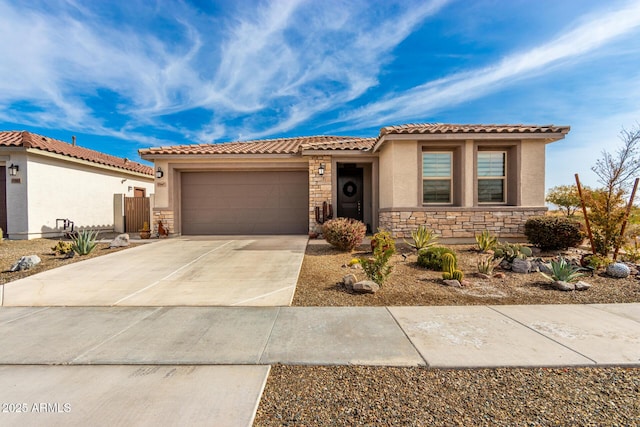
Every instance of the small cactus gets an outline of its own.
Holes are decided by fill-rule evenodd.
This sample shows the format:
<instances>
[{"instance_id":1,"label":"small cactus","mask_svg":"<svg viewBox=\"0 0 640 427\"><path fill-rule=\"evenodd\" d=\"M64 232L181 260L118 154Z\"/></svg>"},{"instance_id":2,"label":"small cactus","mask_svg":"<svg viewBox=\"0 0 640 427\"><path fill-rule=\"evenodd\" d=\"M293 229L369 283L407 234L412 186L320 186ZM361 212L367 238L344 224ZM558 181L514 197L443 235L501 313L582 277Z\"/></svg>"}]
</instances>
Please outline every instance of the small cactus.
<instances>
[{"instance_id":1,"label":"small cactus","mask_svg":"<svg viewBox=\"0 0 640 427\"><path fill-rule=\"evenodd\" d=\"M455 257L451 254L450 253L446 253L442 255L442 261L443 271L446 272L452 273L455 269L456 265L456 261Z\"/></svg>"},{"instance_id":2,"label":"small cactus","mask_svg":"<svg viewBox=\"0 0 640 427\"><path fill-rule=\"evenodd\" d=\"M459 281L461 283L464 277L464 273L460 270L454 270L452 274L452 278Z\"/></svg>"},{"instance_id":3,"label":"small cactus","mask_svg":"<svg viewBox=\"0 0 640 427\"><path fill-rule=\"evenodd\" d=\"M451 280L453 276L452 277L452 273L448 272L443 272L442 274L443 280Z\"/></svg>"}]
</instances>

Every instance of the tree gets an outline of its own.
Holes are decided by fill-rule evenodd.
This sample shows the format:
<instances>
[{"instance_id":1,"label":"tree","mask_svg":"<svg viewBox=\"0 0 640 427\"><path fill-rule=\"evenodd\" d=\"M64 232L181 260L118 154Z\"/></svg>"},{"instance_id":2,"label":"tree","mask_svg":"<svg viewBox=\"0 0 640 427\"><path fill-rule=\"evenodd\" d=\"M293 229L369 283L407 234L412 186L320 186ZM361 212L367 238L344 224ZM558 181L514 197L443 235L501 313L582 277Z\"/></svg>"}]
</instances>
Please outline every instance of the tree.
<instances>
[{"instance_id":1,"label":"tree","mask_svg":"<svg viewBox=\"0 0 640 427\"><path fill-rule=\"evenodd\" d=\"M576 185L559 185L561 186L556 186L550 189L545 200L557 206L564 213L568 216L573 216L577 210L581 207L581 202Z\"/></svg>"},{"instance_id":2,"label":"tree","mask_svg":"<svg viewBox=\"0 0 640 427\"><path fill-rule=\"evenodd\" d=\"M624 197L628 193L635 178L640 171L640 125L630 131L623 129L620 134L623 145L613 154L603 150L602 156L591 169L599 177L598 181L604 186L600 189L589 191L585 201L590 210L589 215L589 220L592 226L596 251L602 255L607 256L609 251L622 243L623 238L620 234L620 224L625 215L625 206Z\"/></svg>"}]
</instances>

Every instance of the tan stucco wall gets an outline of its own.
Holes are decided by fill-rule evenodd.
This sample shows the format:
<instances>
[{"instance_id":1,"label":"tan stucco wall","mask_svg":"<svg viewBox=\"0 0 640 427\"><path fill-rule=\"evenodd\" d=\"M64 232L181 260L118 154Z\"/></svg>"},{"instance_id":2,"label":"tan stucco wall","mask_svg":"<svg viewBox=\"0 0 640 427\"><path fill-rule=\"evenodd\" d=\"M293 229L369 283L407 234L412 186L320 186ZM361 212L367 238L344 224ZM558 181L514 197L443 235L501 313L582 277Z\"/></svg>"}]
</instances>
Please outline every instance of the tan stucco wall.
<instances>
[{"instance_id":1,"label":"tan stucco wall","mask_svg":"<svg viewBox=\"0 0 640 427\"><path fill-rule=\"evenodd\" d=\"M86 228L112 230L114 226L114 194L120 193L133 197L133 187L145 188L148 195L153 191L152 177L146 179L119 172L100 169L83 164L35 154L28 154L22 157L18 155L12 155L12 163L19 163L21 167L16 178L22 179L20 184L11 184L8 176L7 192L8 220L9 237L13 239L23 239L40 237L50 235L59 235L61 230L56 228L56 218L67 218L73 221L76 228Z\"/></svg>"},{"instance_id":2,"label":"tan stucco wall","mask_svg":"<svg viewBox=\"0 0 640 427\"><path fill-rule=\"evenodd\" d=\"M418 145L417 141L390 141L381 147L379 152L380 176L380 191L379 195L380 199L380 208L417 206L419 195L419 185L420 163L421 159L418 153Z\"/></svg>"},{"instance_id":3,"label":"tan stucco wall","mask_svg":"<svg viewBox=\"0 0 640 427\"><path fill-rule=\"evenodd\" d=\"M521 206L545 206L545 143L533 140L527 140L522 143L520 151L520 202Z\"/></svg>"}]
</instances>

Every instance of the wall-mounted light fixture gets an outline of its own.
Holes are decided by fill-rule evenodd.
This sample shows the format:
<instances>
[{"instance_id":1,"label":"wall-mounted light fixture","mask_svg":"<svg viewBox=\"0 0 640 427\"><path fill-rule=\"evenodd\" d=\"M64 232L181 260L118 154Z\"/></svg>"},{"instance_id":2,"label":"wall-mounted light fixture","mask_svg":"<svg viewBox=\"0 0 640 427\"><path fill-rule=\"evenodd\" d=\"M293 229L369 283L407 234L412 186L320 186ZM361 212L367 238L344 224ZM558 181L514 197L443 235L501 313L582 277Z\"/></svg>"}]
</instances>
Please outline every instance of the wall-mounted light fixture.
<instances>
[{"instance_id":1,"label":"wall-mounted light fixture","mask_svg":"<svg viewBox=\"0 0 640 427\"><path fill-rule=\"evenodd\" d=\"M318 174L321 176L323 176L325 171L325 164L321 163L319 166L318 170Z\"/></svg>"},{"instance_id":2,"label":"wall-mounted light fixture","mask_svg":"<svg viewBox=\"0 0 640 427\"><path fill-rule=\"evenodd\" d=\"M16 176L19 170L19 166L14 164L11 164L8 169L10 177L11 176Z\"/></svg>"},{"instance_id":3,"label":"wall-mounted light fixture","mask_svg":"<svg viewBox=\"0 0 640 427\"><path fill-rule=\"evenodd\" d=\"M158 167L155 175L158 179L162 178L164 175L164 173L160 167Z\"/></svg>"}]
</instances>

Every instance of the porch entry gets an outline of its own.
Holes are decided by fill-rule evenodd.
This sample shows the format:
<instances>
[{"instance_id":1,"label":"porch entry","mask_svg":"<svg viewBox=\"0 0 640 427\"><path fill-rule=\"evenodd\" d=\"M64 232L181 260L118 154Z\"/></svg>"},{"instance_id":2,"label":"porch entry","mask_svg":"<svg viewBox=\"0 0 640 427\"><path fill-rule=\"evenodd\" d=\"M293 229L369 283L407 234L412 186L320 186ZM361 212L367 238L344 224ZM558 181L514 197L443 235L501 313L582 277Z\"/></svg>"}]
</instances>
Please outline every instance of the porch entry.
<instances>
[{"instance_id":1,"label":"porch entry","mask_svg":"<svg viewBox=\"0 0 640 427\"><path fill-rule=\"evenodd\" d=\"M365 222L365 215L364 196L365 192L364 185L364 169L355 164L347 163L338 163L337 172L337 216L356 219ZM370 228L370 224L367 224L367 228Z\"/></svg>"}]
</instances>

